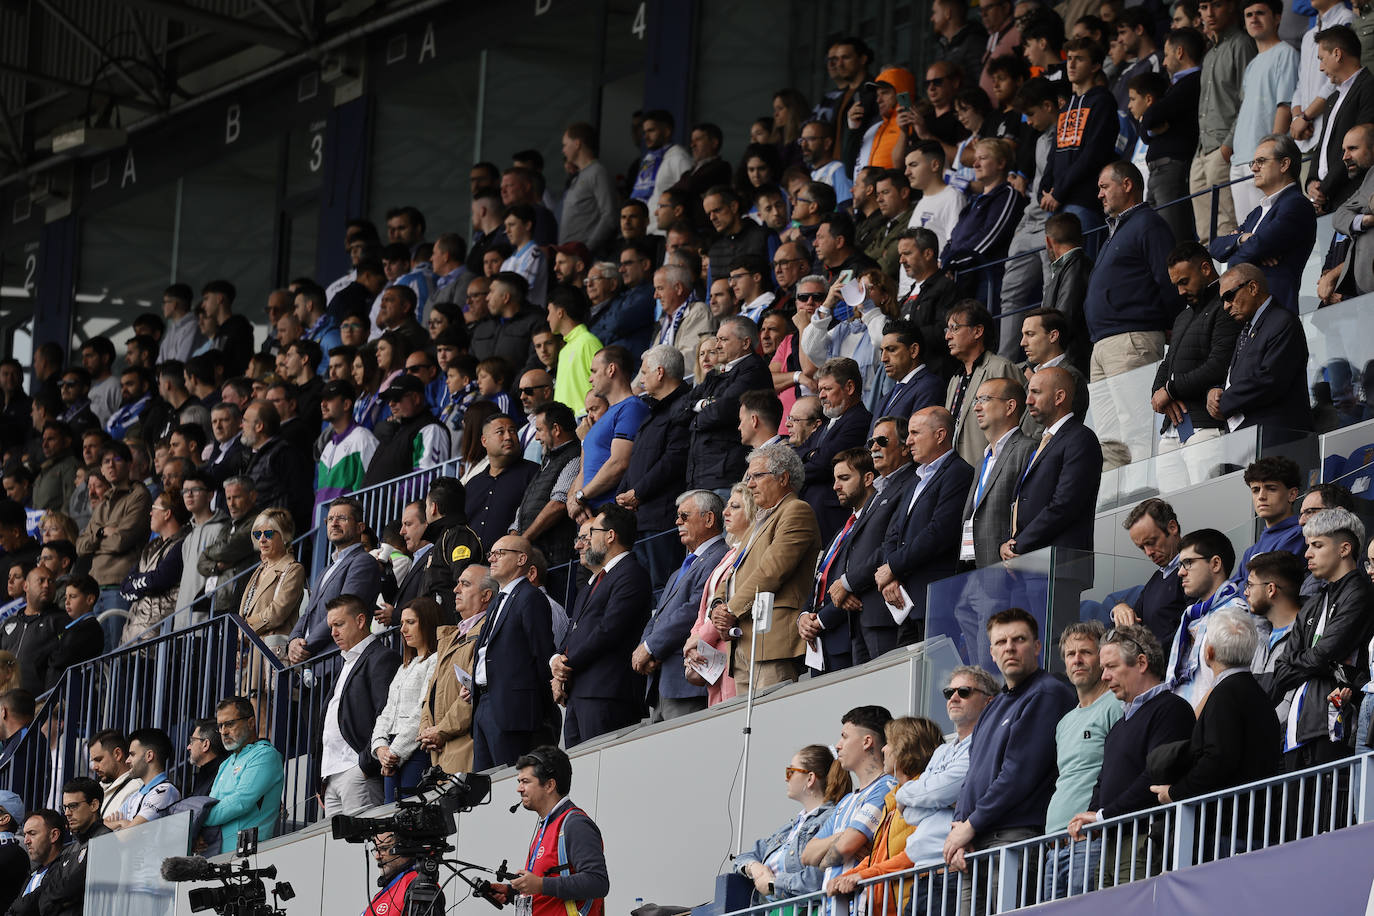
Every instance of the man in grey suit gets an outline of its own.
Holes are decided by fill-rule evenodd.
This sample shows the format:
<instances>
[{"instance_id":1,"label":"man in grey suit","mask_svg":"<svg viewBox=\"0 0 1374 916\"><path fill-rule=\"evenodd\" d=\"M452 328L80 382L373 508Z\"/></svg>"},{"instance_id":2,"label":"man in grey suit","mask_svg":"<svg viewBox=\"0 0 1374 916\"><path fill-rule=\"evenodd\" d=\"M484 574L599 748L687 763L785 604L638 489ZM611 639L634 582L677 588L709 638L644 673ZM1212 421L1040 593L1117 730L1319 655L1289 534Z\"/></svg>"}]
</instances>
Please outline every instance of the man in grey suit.
<instances>
[{"instance_id":1,"label":"man in grey suit","mask_svg":"<svg viewBox=\"0 0 1374 916\"><path fill-rule=\"evenodd\" d=\"M288 657L290 664L297 664L323 652L334 644L327 618L327 606L334 599L346 594L358 598L370 608L374 606L380 590L380 565L362 546L361 537L365 525L361 502L350 497L339 497L329 503L325 521L328 538L333 557L311 589L309 605L302 612L290 635Z\"/></svg>"},{"instance_id":2,"label":"man in grey suit","mask_svg":"<svg viewBox=\"0 0 1374 916\"><path fill-rule=\"evenodd\" d=\"M1374 167L1374 126L1363 123L1350 129L1345 136L1343 146L1343 162L1350 178L1363 173L1363 182L1334 212L1332 228L1351 239L1344 260L1323 274L1318 285L1318 296L1325 304L1374 291Z\"/></svg>"},{"instance_id":3,"label":"man in grey suit","mask_svg":"<svg viewBox=\"0 0 1374 916\"><path fill-rule=\"evenodd\" d=\"M945 329L945 339L951 355L957 363L957 370L947 385L945 406L954 419L953 446L963 461L976 468L988 443L974 421L973 402L979 387L990 378L1020 379L1021 375L1013 363L992 351L994 321L982 304L976 300L966 299L956 303L949 311Z\"/></svg>"},{"instance_id":4,"label":"man in grey suit","mask_svg":"<svg viewBox=\"0 0 1374 916\"><path fill-rule=\"evenodd\" d=\"M984 568L1000 561L1000 547L1011 537L1011 505L1018 481L1037 444L1021 431L1021 418L1025 408L1025 390L1018 382L1008 379L991 379L981 384L974 402L975 419L990 443L976 467L974 481L968 492L963 511L963 531L960 550L960 570Z\"/></svg>"},{"instance_id":5,"label":"man in grey suit","mask_svg":"<svg viewBox=\"0 0 1374 916\"><path fill-rule=\"evenodd\" d=\"M648 677L648 701L653 710L653 721L663 721L705 709L707 704L706 689L687 683L681 652L697 616L705 583L727 550L723 535L723 500L711 490L698 489L685 492L677 498L676 527L687 554L682 566L668 581L650 618L644 628L641 642L632 655L631 664L635 672Z\"/></svg>"}]
</instances>

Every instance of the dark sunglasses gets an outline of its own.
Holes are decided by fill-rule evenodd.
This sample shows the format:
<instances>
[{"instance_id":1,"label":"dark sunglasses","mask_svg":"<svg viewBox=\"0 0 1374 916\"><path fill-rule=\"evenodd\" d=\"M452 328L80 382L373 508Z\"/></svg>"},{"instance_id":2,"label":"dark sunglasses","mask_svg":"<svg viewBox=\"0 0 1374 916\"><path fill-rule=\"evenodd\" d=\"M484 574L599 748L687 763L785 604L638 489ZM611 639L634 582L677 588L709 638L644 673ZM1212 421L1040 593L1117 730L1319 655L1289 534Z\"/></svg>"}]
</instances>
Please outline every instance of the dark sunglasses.
<instances>
[{"instance_id":1,"label":"dark sunglasses","mask_svg":"<svg viewBox=\"0 0 1374 916\"><path fill-rule=\"evenodd\" d=\"M277 532L273 530L255 530L251 532L251 537L255 540L260 540L264 539L271 540L277 535Z\"/></svg>"},{"instance_id":2,"label":"dark sunglasses","mask_svg":"<svg viewBox=\"0 0 1374 916\"><path fill-rule=\"evenodd\" d=\"M1244 283L1232 289L1222 293L1220 297L1223 302L1228 304L1233 302L1241 288L1250 284Z\"/></svg>"},{"instance_id":3,"label":"dark sunglasses","mask_svg":"<svg viewBox=\"0 0 1374 916\"><path fill-rule=\"evenodd\" d=\"M810 301L823 300L826 294L822 293L799 293L795 295L795 299L799 301Z\"/></svg>"},{"instance_id":4,"label":"dark sunglasses","mask_svg":"<svg viewBox=\"0 0 1374 916\"><path fill-rule=\"evenodd\" d=\"M551 388L553 386L547 385L540 385L536 386L521 386L518 390L521 395L533 396L537 392L543 389Z\"/></svg>"},{"instance_id":5,"label":"dark sunglasses","mask_svg":"<svg viewBox=\"0 0 1374 916\"><path fill-rule=\"evenodd\" d=\"M924 82L927 88L937 88L944 84L946 78L942 77L939 78L929 79Z\"/></svg>"},{"instance_id":6,"label":"dark sunglasses","mask_svg":"<svg viewBox=\"0 0 1374 916\"><path fill-rule=\"evenodd\" d=\"M880 448L886 448L889 444L889 438L885 436L875 436L868 439L866 443L867 448L872 449L875 445Z\"/></svg>"},{"instance_id":7,"label":"dark sunglasses","mask_svg":"<svg viewBox=\"0 0 1374 916\"><path fill-rule=\"evenodd\" d=\"M959 687L947 687L942 690L943 697L948 701L956 692L961 699L967 699L974 693L987 693L979 688L964 686Z\"/></svg>"}]
</instances>

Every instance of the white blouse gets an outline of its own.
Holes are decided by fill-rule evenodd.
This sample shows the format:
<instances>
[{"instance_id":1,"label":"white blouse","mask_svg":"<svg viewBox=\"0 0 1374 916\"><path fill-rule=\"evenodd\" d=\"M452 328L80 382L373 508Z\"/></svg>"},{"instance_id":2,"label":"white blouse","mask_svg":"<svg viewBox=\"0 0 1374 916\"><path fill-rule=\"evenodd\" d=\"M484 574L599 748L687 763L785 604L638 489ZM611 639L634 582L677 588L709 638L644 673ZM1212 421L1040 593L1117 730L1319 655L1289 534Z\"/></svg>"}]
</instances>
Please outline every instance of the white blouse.
<instances>
[{"instance_id":1,"label":"white blouse","mask_svg":"<svg viewBox=\"0 0 1374 916\"><path fill-rule=\"evenodd\" d=\"M422 704L424 691L436 667L438 653L432 652L421 661L414 660L398 669L389 687L387 703L376 722L370 744L375 757L378 748L388 746L404 762L418 749L418 734L422 713Z\"/></svg>"}]
</instances>

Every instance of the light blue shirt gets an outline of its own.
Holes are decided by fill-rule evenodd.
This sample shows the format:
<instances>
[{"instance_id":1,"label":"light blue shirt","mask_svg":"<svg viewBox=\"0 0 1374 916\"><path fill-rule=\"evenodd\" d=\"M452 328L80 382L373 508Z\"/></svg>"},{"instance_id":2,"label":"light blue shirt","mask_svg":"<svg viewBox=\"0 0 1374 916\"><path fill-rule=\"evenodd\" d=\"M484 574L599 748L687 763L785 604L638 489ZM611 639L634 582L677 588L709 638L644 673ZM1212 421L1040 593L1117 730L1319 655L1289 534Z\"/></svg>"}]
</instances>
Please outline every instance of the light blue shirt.
<instances>
[{"instance_id":1,"label":"light blue shirt","mask_svg":"<svg viewBox=\"0 0 1374 916\"><path fill-rule=\"evenodd\" d=\"M943 847L953 820L954 808L968 770L972 736L971 732L968 737L938 746L920 777L906 783L898 789L896 799L903 818L915 828L906 841L905 851L915 866L943 861Z\"/></svg>"},{"instance_id":2,"label":"light blue shirt","mask_svg":"<svg viewBox=\"0 0 1374 916\"><path fill-rule=\"evenodd\" d=\"M1296 88L1300 58L1299 52L1286 42L1280 40L1275 46L1256 55L1245 67L1242 89L1242 100L1235 124L1233 163L1244 163L1253 159L1260 139L1272 132L1275 109L1280 104L1288 105Z\"/></svg>"}]
</instances>

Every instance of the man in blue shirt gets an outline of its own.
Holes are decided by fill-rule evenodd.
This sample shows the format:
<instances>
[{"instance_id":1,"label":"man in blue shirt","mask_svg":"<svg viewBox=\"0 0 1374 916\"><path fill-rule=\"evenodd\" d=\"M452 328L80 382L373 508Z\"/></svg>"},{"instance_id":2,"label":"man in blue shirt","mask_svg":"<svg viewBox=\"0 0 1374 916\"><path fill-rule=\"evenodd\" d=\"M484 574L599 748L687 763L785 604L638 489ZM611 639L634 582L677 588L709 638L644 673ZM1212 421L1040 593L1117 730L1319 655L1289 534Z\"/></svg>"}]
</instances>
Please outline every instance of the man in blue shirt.
<instances>
[{"instance_id":1,"label":"man in blue shirt","mask_svg":"<svg viewBox=\"0 0 1374 916\"><path fill-rule=\"evenodd\" d=\"M1237 589L1243 590L1247 579L1249 558L1259 553L1276 550L1302 555L1306 549L1299 516L1293 509L1299 496L1302 478L1300 467L1291 459L1280 456L1265 456L1247 466L1243 479L1250 490L1256 516L1264 522L1265 527L1253 545L1246 549L1231 578Z\"/></svg>"},{"instance_id":2,"label":"man in blue shirt","mask_svg":"<svg viewBox=\"0 0 1374 916\"><path fill-rule=\"evenodd\" d=\"M591 391L606 400L610 406L592 426L583 442L582 469L571 485L567 502L569 515L579 524L593 516L596 509L613 499L621 478L629 464L634 439L641 424L650 412L649 407L632 393L631 384L634 374L634 356L624 347L612 346L599 350L593 357L590 371Z\"/></svg>"}]
</instances>

